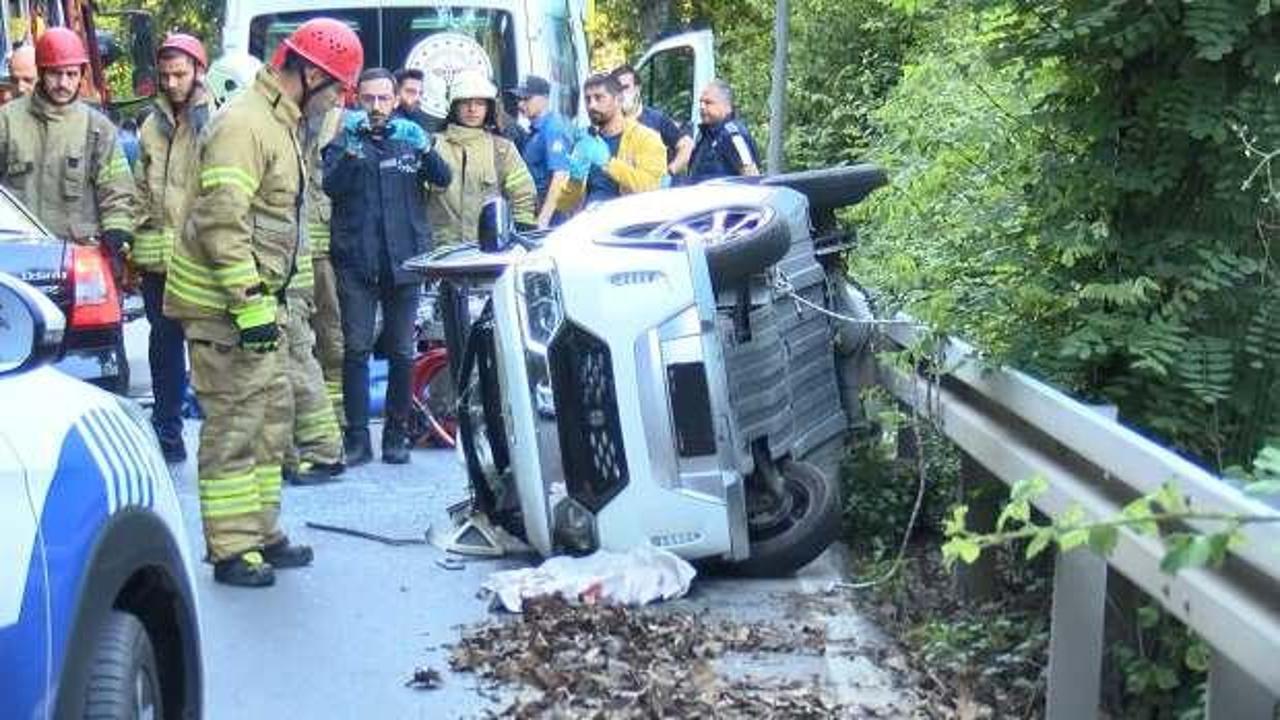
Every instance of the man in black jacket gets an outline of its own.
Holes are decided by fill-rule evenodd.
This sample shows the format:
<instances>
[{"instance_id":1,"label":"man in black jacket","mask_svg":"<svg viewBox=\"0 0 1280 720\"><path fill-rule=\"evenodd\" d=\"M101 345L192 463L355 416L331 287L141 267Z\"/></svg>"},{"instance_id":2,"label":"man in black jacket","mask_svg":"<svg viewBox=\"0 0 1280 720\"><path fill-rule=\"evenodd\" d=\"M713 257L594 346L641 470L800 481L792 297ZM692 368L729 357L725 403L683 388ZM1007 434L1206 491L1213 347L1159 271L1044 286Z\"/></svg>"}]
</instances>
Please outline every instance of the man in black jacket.
<instances>
[{"instance_id":1,"label":"man in black jacket","mask_svg":"<svg viewBox=\"0 0 1280 720\"><path fill-rule=\"evenodd\" d=\"M369 391L368 363L375 339L376 307L381 306L389 369L382 451L384 463L408 463L410 442L405 430L410 411L410 380L420 279L401 267L406 260L430 249L431 241L426 211L425 183L444 187L452 181L449 167L433 148L433 139L411 120L391 117L396 101L396 84L390 72L379 68L364 71L358 86L358 98L363 110L347 113L342 133L324 151L324 190L332 198L331 233L331 259L336 271L344 341L343 388L346 418L345 451L349 467L373 459L368 426Z\"/></svg>"}]
</instances>

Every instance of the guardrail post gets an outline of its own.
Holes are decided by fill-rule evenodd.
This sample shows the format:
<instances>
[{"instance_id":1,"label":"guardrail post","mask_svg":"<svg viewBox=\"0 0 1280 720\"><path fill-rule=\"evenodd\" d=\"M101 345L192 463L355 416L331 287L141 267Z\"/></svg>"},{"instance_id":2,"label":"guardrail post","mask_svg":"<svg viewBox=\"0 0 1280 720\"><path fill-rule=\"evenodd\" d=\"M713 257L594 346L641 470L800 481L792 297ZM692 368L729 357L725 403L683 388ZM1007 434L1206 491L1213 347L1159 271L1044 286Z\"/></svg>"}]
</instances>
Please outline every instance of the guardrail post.
<instances>
[{"instance_id":1,"label":"guardrail post","mask_svg":"<svg viewBox=\"0 0 1280 720\"><path fill-rule=\"evenodd\" d=\"M1280 700L1264 686L1224 655L1215 651L1212 656L1209 672L1207 707L1208 720L1232 720L1254 718L1261 720L1272 720L1276 718Z\"/></svg>"},{"instance_id":2,"label":"guardrail post","mask_svg":"<svg viewBox=\"0 0 1280 720\"><path fill-rule=\"evenodd\" d=\"M982 533L993 532L998 518L1000 501L1005 496L1003 485L969 454L962 451L958 492L958 501L968 505L967 521L972 530ZM969 601L982 601L994 598L997 594L997 581L996 552L985 552L972 564L959 563L956 567L956 584L961 597Z\"/></svg>"},{"instance_id":3,"label":"guardrail post","mask_svg":"<svg viewBox=\"0 0 1280 720\"><path fill-rule=\"evenodd\" d=\"M1046 715L1047 720L1071 720L1097 717L1100 698L1108 566L1107 561L1086 548L1079 548L1056 557L1052 601Z\"/></svg>"}]
</instances>

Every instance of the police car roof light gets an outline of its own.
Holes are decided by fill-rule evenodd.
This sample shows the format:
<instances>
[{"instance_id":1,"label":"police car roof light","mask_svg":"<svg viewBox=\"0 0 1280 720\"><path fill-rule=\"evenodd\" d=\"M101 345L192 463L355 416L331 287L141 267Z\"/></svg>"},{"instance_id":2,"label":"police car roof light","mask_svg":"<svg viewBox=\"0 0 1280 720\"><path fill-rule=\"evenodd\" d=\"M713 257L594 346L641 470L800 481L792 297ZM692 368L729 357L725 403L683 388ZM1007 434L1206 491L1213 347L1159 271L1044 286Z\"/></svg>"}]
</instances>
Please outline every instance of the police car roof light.
<instances>
[{"instance_id":1,"label":"police car roof light","mask_svg":"<svg viewBox=\"0 0 1280 720\"><path fill-rule=\"evenodd\" d=\"M102 246L69 245L67 257L67 271L71 281L73 301L68 326L78 329L115 326L122 322L122 312L120 300L109 262Z\"/></svg>"}]
</instances>

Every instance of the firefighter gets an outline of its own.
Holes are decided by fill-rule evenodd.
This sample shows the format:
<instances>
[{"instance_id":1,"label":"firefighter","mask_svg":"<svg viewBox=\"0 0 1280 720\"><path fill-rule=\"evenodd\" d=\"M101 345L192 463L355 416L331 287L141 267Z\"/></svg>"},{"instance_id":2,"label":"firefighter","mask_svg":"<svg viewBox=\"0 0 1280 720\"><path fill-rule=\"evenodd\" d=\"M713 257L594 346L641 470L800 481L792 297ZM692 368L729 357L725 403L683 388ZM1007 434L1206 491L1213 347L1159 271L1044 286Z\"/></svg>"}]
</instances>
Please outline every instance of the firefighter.
<instances>
[{"instance_id":1,"label":"firefighter","mask_svg":"<svg viewBox=\"0 0 1280 720\"><path fill-rule=\"evenodd\" d=\"M343 351L335 275L329 259L329 220L331 208L328 196L323 192L320 151L334 137L341 126L342 110L336 108L329 113L308 118L303 131L302 148L308 176L305 203L307 253L299 253L299 269L289 290L289 316L286 331L289 348L288 370L293 396L293 443L286 462L284 480L295 485L313 485L333 480L344 471L340 418L343 414L341 382Z\"/></svg>"},{"instance_id":2,"label":"firefighter","mask_svg":"<svg viewBox=\"0 0 1280 720\"><path fill-rule=\"evenodd\" d=\"M37 43L35 52L38 77L35 93L0 106L0 180L58 236L80 243L100 242L110 249L116 262L126 254L133 237L136 188L124 153L118 144L116 127L104 115L78 99L82 76L89 61L83 42L72 30L57 27L46 30Z\"/></svg>"},{"instance_id":3,"label":"firefighter","mask_svg":"<svg viewBox=\"0 0 1280 720\"><path fill-rule=\"evenodd\" d=\"M344 23L328 17L306 21L280 44L270 64L259 71L251 87L231 98L211 122L200 140L198 186L191 201L186 224L170 259L165 298L165 314L181 320L188 339L193 385L206 417L201 430L198 477L204 533L215 580L233 586L260 587L274 584L274 569L307 566L314 560L311 548L291 543L279 526L282 465L290 432L290 390L284 370L287 338L280 329L287 320L287 290L297 271L306 177L299 135L302 119L330 112L353 86L364 59L359 37Z\"/></svg>"},{"instance_id":4,"label":"firefighter","mask_svg":"<svg viewBox=\"0 0 1280 720\"><path fill-rule=\"evenodd\" d=\"M172 464L187 459L183 440L181 409L186 390L185 340L181 324L163 315L166 269L176 233L184 218L191 179L196 173L196 140L209 120L212 103L202 84L208 58L201 42L189 34L170 34L157 51L157 73L160 89L153 108L140 130L137 182L141 207L137 231L130 261L141 277L141 289L150 330L149 360L154 400L152 422L166 460Z\"/></svg>"}]
</instances>

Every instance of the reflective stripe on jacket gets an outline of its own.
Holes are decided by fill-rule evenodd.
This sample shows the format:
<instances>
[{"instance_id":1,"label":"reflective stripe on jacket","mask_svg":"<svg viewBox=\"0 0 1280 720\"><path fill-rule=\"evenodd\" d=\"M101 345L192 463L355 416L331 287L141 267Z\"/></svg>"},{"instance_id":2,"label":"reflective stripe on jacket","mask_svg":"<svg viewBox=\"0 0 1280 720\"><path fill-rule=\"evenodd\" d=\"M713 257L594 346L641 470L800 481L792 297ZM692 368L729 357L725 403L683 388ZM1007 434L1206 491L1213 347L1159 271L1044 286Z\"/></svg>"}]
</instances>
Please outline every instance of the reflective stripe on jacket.
<instances>
[{"instance_id":1,"label":"reflective stripe on jacket","mask_svg":"<svg viewBox=\"0 0 1280 720\"><path fill-rule=\"evenodd\" d=\"M231 316L263 303L274 303L296 272L305 179L298 133L301 111L296 103L281 92L276 71L269 67L260 70L251 89L235 96L215 115L199 142L199 177L187 218L169 261L164 314L183 321L189 338L234 344L239 336Z\"/></svg>"},{"instance_id":2,"label":"reflective stripe on jacket","mask_svg":"<svg viewBox=\"0 0 1280 720\"><path fill-rule=\"evenodd\" d=\"M105 230L116 229L132 233L135 225L136 191L126 158L117 138L117 128L103 115L80 100L64 106L54 105L37 92L0 107L0 180L58 236L80 242L90 242Z\"/></svg>"}]
</instances>

